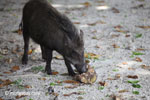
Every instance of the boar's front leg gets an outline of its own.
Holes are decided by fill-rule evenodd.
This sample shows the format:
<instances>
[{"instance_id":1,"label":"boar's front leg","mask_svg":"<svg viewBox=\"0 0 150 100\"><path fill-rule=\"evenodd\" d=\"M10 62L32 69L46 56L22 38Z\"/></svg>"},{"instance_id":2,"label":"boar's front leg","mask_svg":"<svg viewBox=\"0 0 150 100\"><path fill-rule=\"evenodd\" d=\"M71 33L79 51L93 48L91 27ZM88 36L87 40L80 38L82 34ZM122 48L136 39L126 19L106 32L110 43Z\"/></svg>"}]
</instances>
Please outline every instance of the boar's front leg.
<instances>
[{"instance_id":1,"label":"boar's front leg","mask_svg":"<svg viewBox=\"0 0 150 100\"><path fill-rule=\"evenodd\" d=\"M44 47L46 56L46 62L45 73L46 71L48 75L51 75L52 73L51 68L52 54L52 50L48 49Z\"/></svg>"},{"instance_id":2,"label":"boar's front leg","mask_svg":"<svg viewBox=\"0 0 150 100\"><path fill-rule=\"evenodd\" d=\"M64 56L65 63L67 67L69 75L74 76L75 76L75 73L72 68L70 63L67 59L66 60Z\"/></svg>"},{"instance_id":3,"label":"boar's front leg","mask_svg":"<svg viewBox=\"0 0 150 100\"><path fill-rule=\"evenodd\" d=\"M28 56L29 42L29 36L27 31L24 27L23 31L23 35L24 43L24 54L22 58L22 64L27 64L28 60Z\"/></svg>"},{"instance_id":4,"label":"boar's front leg","mask_svg":"<svg viewBox=\"0 0 150 100\"><path fill-rule=\"evenodd\" d=\"M46 52L44 46L40 45L42 54L42 59L46 60Z\"/></svg>"}]
</instances>

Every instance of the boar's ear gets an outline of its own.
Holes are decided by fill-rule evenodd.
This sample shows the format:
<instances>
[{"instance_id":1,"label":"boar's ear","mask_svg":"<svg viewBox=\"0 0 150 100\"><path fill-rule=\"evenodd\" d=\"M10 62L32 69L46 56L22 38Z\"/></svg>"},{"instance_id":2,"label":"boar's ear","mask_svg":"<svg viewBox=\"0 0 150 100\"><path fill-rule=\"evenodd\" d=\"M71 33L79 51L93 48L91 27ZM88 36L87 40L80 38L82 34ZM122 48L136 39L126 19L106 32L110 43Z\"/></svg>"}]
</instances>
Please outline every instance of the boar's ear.
<instances>
[{"instance_id":1,"label":"boar's ear","mask_svg":"<svg viewBox=\"0 0 150 100\"><path fill-rule=\"evenodd\" d=\"M81 29L77 40L79 45L83 45L84 44L83 37L83 31Z\"/></svg>"},{"instance_id":2,"label":"boar's ear","mask_svg":"<svg viewBox=\"0 0 150 100\"><path fill-rule=\"evenodd\" d=\"M82 30L80 30L80 36L79 34L80 40L83 40L83 36L84 34Z\"/></svg>"},{"instance_id":3,"label":"boar's ear","mask_svg":"<svg viewBox=\"0 0 150 100\"><path fill-rule=\"evenodd\" d=\"M82 44L83 40L83 36L84 34L82 30L80 30L79 36L79 40Z\"/></svg>"}]
</instances>

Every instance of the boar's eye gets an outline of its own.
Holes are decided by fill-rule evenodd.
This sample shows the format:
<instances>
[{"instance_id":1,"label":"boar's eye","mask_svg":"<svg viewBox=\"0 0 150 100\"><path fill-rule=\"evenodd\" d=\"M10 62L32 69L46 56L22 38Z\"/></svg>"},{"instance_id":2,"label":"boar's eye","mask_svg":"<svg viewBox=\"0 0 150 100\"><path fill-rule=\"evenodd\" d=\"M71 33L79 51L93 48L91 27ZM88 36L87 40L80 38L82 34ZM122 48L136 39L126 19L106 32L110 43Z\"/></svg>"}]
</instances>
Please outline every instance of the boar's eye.
<instances>
[{"instance_id":1,"label":"boar's eye","mask_svg":"<svg viewBox=\"0 0 150 100\"><path fill-rule=\"evenodd\" d=\"M71 54L74 55L76 55L78 53L74 50L72 50Z\"/></svg>"}]
</instances>

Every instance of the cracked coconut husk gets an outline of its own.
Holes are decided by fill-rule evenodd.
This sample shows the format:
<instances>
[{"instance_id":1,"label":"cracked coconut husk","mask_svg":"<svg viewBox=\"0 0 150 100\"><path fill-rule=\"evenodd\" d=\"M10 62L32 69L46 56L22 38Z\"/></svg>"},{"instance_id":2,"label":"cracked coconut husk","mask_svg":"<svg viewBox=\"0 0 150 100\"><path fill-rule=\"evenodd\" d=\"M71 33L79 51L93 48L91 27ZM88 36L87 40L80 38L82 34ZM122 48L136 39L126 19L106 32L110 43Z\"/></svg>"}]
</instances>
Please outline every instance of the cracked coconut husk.
<instances>
[{"instance_id":1,"label":"cracked coconut husk","mask_svg":"<svg viewBox=\"0 0 150 100\"><path fill-rule=\"evenodd\" d=\"M94 83L96 81L97 77L97 75L94 69L95 68L93 68L88 65L88 71L85 73L79 74L75 76L75 80L77 80L83 83L90 84Z\"/></svg>"}]
</instances>

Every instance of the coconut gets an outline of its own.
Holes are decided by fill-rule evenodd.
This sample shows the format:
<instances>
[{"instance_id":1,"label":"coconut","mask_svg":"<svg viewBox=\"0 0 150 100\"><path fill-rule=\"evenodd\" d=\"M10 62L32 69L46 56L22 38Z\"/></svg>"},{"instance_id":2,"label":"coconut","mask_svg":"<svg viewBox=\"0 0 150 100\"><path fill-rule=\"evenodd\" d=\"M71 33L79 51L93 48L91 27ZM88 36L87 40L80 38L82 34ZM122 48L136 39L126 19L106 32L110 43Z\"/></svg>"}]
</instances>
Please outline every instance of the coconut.
<instances>
[{"instance_id":1,"label":"coconut","mask_svg":"<svg viewBox=\"0 0 150 100\"><path fill-rule=\"evenodd\" d=\"M93 68L88 65L88 71L85 73L79 74L75 76L75 79L78 81L83 82L81 83L91 84L95 82L97 78L97 75L94 69L95 68Z\"/></svg>"}]
</instances>

